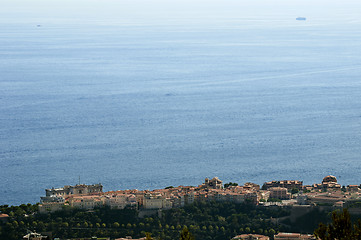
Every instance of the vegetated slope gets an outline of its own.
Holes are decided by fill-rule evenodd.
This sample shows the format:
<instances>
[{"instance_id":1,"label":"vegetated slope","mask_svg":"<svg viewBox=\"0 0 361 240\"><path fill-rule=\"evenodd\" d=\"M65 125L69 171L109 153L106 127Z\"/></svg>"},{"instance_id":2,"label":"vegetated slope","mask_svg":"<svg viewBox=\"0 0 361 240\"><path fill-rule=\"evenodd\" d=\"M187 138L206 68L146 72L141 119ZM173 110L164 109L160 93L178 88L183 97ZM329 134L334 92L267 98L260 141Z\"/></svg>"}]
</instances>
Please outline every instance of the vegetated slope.
<instances>
[{"instance_id":1,"label":"vegetated slope","mask_svg":"<svg viewBox=\"0 0 361 240\"><path fill-rule=\"evenodd\" d=\"M102 237L124 237L129 235L135 237L140 237L145 236L145 232L150 232L155 237L166 240L175 239L179 238L179 234L183 227L187 226L196 239L200 239L204 240L209 239L229 239L237 234L246 233L259 233L267 235L271 235L278 230L282 230L280 226L275 225L271 223L270 218L275 218L289 215L289 211L283 208L269 208L261 207L245 204L237 204L225 202L197 202L181 208L176 208L162 212L160 216L154 216L142 218L138 218L138 211L131 209L111 209L107 207L99 208L89 211L79 209L65 208L61 211L47 214L39 214L36 212L37 206L32 204L8 207L9 206L0 206L0 212L9 214L10 218L9 223L1 223L0 234L0 239L15 240L19 239L26 234L27 229L39 232L52 232L54 237L66 238L79 237L89 237L93 236Z\"/></svg>"}]
</instances>

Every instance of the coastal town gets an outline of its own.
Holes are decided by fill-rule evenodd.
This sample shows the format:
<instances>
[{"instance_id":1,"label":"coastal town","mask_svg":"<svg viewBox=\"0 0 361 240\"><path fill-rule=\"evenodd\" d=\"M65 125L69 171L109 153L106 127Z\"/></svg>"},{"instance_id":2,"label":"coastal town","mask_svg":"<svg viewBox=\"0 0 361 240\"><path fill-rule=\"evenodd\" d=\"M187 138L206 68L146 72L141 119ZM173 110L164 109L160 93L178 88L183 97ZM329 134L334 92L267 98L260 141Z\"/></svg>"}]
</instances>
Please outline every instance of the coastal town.
<instances>
[{"instance_id":1,"label":"coastal town","mask_svg":"<svg viewBox=\"0 0 361 240\"><path fill-rule=\"evenodd\" d=\"M158 211L181 207L196 201L212 201L241 203L245 203L268 206L274 205L283 206L323 206L342 207L346 205L354 204L361 199L361 190L359 185L340 186L335 176L330 175L323 178L322 182L311 185L303 185L303 181L293 180L286 180L265 182L262 186L248 182L241 186L236 183L223 184L222 180L216 177L210 179L206 178L203 184L196 187L190 186L167 187L163 189L149 190L123 190L103 192L103 186L99 184L90 185L80 184L73 186L65 186L61 188L56 188L46 189L46 196L41 198L41 203L38 208L41 213L52 212L60 210L65 206L90 210L102 206L106 206L117 209L132 208L139 210L141 215L153 214Z\"/></svg>"},{"instance_id":2,"label":"coastal town","mask_svg":"<svg viewBox=\"0 0 361 240\"><path fill-rule=\"evenodd\" d=\"M22 237L27 240L62 239L83 240L90 239L123 240L127 239L140 240L145 240L154 238L139 237L150 231L156 234L162 228L163 233L174 234L172 238L183 229L179 222L172 220L176 211L187 209L189 215L193 211L197 217L204 214L199 211L203 205L207 209L212 211L218 208L219 213L227 212L231 207L236 214L227 219L219 215L215 215L217 220L212 222L210 216L204 221L213 224L206 226L202 223L198 225L196 221L183 227L188 227L199 235L207 234L223 240L226 235L226 240L295 240L299 239L310 240L317 239L312 229L293 232L286 232L294 226L300 224L299 219L311 219L315 210L319 215L322 211L326 214L338 209L347 209L351 215L361 216L361 185L353 185L341 186L335 176L327 175L321 182L310 185L303 185L303 181L295 180L275 180L266 182L261 186L257 184L248 182L241 185L232 182L226 183L216 177L211 179L207 178L198 186L170 186L163 189L147 190L131 190L103 191L103 184L79 184L72 186L68 185L63 187L46 189L45 196L40 197L40 203L17 206L1 206L0 213L0 221L3 232L20 227L29 232ZM104 211L108 211L122 215L128 212L129 216L125 215L117 221L101 217ZM265 229L253 228L258 224L244 219L248 210L250 216L264 216L258 221ZM102 235L102 238L84 238L82 231L93 231L93 234ZM66 238L56 238L65 229L71 234L78 232L78 238L71 235ZM236 230L226 233L226 225L231 229L238 226ZM67 217L66 212L75 214L73 220ZM50 222L46 225L43 221L52 215ZM243 210L235 210L234 206L243 206ZM237 222L236 217L240 217L241 222ZM87 213L91 218L86 218ZM257 211L262 215L257 215Z\"/></svg>"},{"instance_id":3,"label":"coastal town","mask_svg":"<svg viewBox=\"0 0 361 240\"><path fill-rule=\"evenodd\" d=\"M147 190L124 190L103 192L103 186L99 184L88 185L84 184L78 184L74 186L66 186L59 188L45 189L46 194L42 197L38 209L39 213L44 214L55 212L66 208L81 209L89 211L101 207L108 207L112 209L130 209L137 210L140 218L155 215L161 215L163 211L175 208L180 208L196 202L219 202L244 203L259 207L284 207L291 209L290 222L316 208L323 209L340 209L347 206L351 214L360 214L361 190L359 185L340 186L335 176L329 175L322 179L322 182L309 185L303 185L303 181L296 180L266 181L262 186L248 182L242 185L230 182L225 184L217 177L205 179L204 183L198 186L189 186L167 187L163 189ZM273 239L278 240L317 239L313 234L307 234L283 232L276 232L272 237L254 233L250 233L234 236L232 240L266 240ZM23 239L38 239L34 236L45 237L35 233L28 233ZM134 238L128 236L124 238L115 238L118 240L131 239L144 240L148 238ZM274 223L278 224L278 219L273 219Z\"/></svg>"}]
</instances>

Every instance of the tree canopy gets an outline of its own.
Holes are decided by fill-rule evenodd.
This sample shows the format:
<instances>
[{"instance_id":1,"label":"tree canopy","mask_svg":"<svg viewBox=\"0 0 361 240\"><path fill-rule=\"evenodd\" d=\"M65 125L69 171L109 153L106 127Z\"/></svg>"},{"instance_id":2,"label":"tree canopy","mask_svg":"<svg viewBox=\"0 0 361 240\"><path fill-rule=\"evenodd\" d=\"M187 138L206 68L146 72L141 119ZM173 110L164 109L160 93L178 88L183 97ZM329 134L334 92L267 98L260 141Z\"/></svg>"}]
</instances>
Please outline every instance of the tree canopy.
<instances>
[{"instance_id":1,"label":"tree canopy","mask_svg":"<svg viewBox=\"0 0 361 240\"><path fill-rule=\"evenodd\" d=\"M341 211L336 211L332 212L332 222L327 225L320 223L318 228L316 229L314 233L317 238L323 240L351 240L355 239L356 240L361 239L361 223L360 218L357 223L353 225L348 211L346 208Z\"/></svg>"},{"instance_id":2,"label":"tree canopy","mask_svg":"<svg viewBox=\"0 0 361 240\"><path fill-rule=\"evenodd\" d=\"M185 226L182 231L180 235L180 240L194 240L194 239L193 235L189 232L188 228Z\"/></svg>"},{"instance_id":3,"label":"tree canopy","mask_svg":"<svg viewBox=\"0 0 361 240\"><path fill-rule=\"evenodd\" d=\"M55 212L50 212L45 214L41 214L37 212L38 205L5 206L7 205L0 206L0 212L9 215L9 221L5 223L0 222L0 239L13 240L21 239L26 234L28 230L39 232L52 232L54 237L63 238L88 238L94 236L116 238L130 236L134 238L146 237L146 233L151 233L148 238L167 240L181 239L216 240L230 239L236 235L248 232L253 233L266 233L271 234L273 229L277 231L287 230L279 225L272 223L269 219L287 216L290 214L289 210L282 208L267 208L259 207L247 204L239 204L227 202L195 202L180 208L175 208L163 211L159 214L142 218L138 217L139 212L134 209L111 209L107 207L96 208L90 211L82 209L68 208Z\"/></svg>"}]
</instances>

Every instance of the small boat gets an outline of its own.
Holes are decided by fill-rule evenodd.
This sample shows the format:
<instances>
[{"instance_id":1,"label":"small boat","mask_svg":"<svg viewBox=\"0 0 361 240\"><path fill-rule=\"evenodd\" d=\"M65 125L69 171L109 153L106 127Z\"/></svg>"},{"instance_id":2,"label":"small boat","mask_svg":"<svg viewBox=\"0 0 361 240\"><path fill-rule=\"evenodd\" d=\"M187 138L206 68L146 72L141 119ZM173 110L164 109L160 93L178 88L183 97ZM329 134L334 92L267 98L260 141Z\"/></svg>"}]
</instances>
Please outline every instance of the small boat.
<instances>
[{"instance_id":1,"label":"small boat","mask_svg":"<svg viewBox=\"0 0 361 240\"><path fill-rule=\"evenodd\" d=\"M304 17L297 17L296 20L301 21L305 21L307 19Z\"/></svg>"}]
</instances>

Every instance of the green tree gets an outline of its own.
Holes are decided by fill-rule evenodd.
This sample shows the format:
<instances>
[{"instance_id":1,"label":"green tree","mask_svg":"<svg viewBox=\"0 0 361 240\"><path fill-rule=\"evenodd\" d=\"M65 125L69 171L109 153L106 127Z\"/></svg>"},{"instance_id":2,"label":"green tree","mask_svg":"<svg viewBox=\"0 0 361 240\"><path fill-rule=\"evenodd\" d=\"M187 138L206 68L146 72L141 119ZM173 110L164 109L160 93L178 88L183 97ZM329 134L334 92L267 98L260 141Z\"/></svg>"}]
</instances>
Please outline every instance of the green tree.
<instances>
[{"instance_id":1,"label":"green tree","mask_svg":"<svg viewBox=\"0 0 361 240\"><path fill-rule=\"evenodd\" d=\"M37 223L37 230L40 232L45 230L45 226L44 222L40 221Z\"/></svg>"},{"instance_id":2,"label":"green tree","mask_svg":"<svg viewBox=\"0 0 361 240\"><path fill-rule=\"evenodd\" d=\"M292 194L295 194L299 192L299 189L295 188L294 187L291 191Z\"/></svg>"},{"instance_id":3,"label":"green tree","mask_svg":"<svg viewBox=\"0 0 361 240\"><path fill-rule=\"evenodd\" d=\"M63 228L68 228L69 227L69 223L67 222L62 222L61 225Z\"/></svg>"},{"instance_id":4,"label":"green tree","mask_svg":"<svg viewBox=\"0 0 361 240\"><path fill-rule=\"evenodd\" d=\"M352 225L350 215L347 209L343 209L343 212L335 211L332 212L332 222L327 225L320 223L318 228L316 229L314 233L316 237L322 240L341 240L360 239L361 233L361 220L358 221L358 225Z\"/></svg>"},{"instance_id":5,"label":"green tree","mask_svg":"<svg viewBox=\"0 0 361 240\"><path fill-rule=\"evenodd\" d=\"M85 221L82 223L82 227L87 228L88 228L89 224Z\"/></svg>"},{"instance_id":6,"label":"green tree","mask_svg":"<svg viewBox=\"0 0 361 240\"><path fill-rule=\"evenodd\" d=\"M269 236L273 237L276 233L276 231L275 230L271 228L268 232L269 234Z\"/></svg>"},{"instance_id":7,"label":"green tree","mask_svg":"<svg viewBox=\"0 0 361 240\"><path fill-rule=\"evenodd\" d=\"M189 231L187 227L184 227L181 232L180 234L180 238L178 239L183 240L194 240L194 237L193 236Z\"/></svg>"},{"instance_id":8,"label":"green tree","mask_svg":"<svg viewBox=\"0 0 361 240\"><path fill-rule=\"evenodd\" d=\"M19 225L18 222L15 220L12 224L15 230L16 229L20 226Z\"/></svg>"},{"instance_id":9,"label":"green tree","mask_svg":"<svg viewBox=\"0 0 361 240\"><path fill-rule=\"evenodd\" d=\"M33 220L32 225L35 229L38 225L39 224L35 221L34 222Z\"/></svg>"},{"instance_id":10,"label":"green tree","mask_svg":"<svg viewBox=\"0 0 361 240\"><path fill-rule=\"evenodd\" d=\"M152 236L151 238L151 233L147 232L145 234L146 236L146 240L153 240Z\"/></svg>"},{"instance_id":11,"label":"green tree","mask_svg":"<svg viewBox=\"0 0 361 240\"><path fill-rule=\"evenodd\" d=\"M238 184L236 183L231 182L224 184L224 188L227 188L231 186L238 186Z\"/></svg>"}]
</instances>

